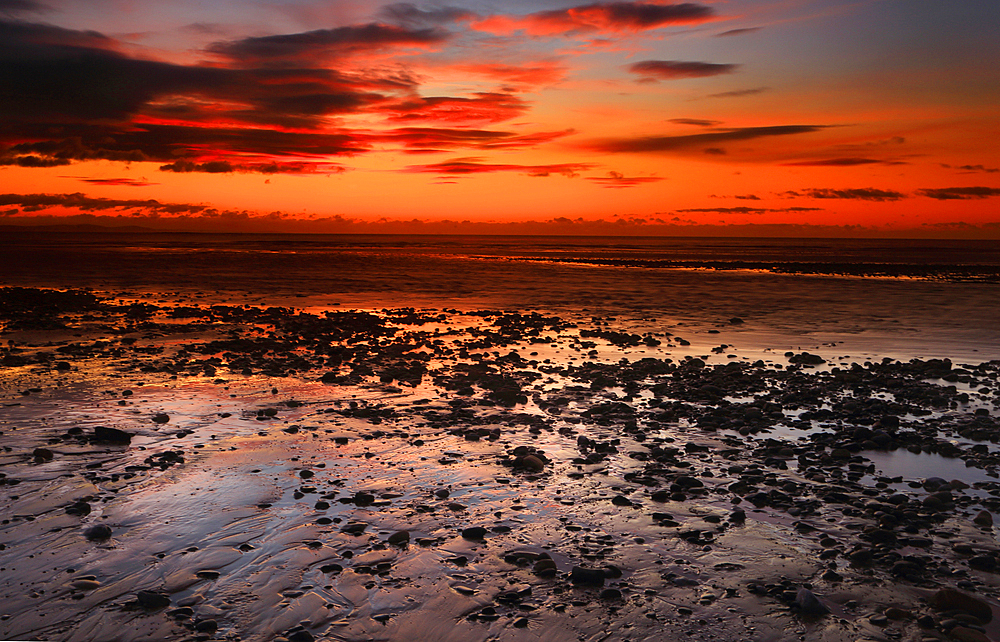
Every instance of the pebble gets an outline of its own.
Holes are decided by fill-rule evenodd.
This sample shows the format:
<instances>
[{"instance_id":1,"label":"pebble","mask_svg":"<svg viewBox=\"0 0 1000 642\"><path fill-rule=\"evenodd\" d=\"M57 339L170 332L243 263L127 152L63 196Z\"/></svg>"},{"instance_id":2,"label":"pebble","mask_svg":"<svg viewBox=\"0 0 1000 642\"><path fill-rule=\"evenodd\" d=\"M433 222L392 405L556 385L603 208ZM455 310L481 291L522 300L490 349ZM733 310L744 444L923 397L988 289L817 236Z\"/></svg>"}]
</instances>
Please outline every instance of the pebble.
<instances>
[{"instance_id":1,"label":"pebble","mask_svg":"<svg viewBox=\"0 0 1000 642\"><path fill-rule=\"evenodd\" d=\"M85 538L90 541L104 541L110 539L112 536L112 529L108 526L104 524L98 524L87 527L83 533Z\"/></svg>"}]
</instances>

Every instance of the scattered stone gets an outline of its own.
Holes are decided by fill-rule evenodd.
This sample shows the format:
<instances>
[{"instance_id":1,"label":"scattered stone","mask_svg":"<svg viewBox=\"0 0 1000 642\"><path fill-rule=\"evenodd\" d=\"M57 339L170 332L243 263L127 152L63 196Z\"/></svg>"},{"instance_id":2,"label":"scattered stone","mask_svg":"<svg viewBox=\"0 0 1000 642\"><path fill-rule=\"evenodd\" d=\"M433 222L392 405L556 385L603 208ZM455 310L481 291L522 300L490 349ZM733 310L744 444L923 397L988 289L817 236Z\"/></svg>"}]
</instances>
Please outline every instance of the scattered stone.
<instances>
[{"instance_id":1,"label":"scattered stone","mask_svg":"<svg viewBox=\"0 0 1000 642\"><path fill-rule=\"evenodd\" d=\"M105 541L112 537L112 529L108 526L104 524L98 524L87 527L84 531L84 536L87 540L96 542Z\"/></svg>"},{"instance_id":2,"label":"scattered stone","mask_svg":"<svg viewBox=\"0 0 1000 642\"><path fill-rule=\"evenodd\" d=\"M95 426L92 441L95 443L101 443L123 445L128 445L131 441L132 435L124 431L114 428L103 426Z\"/></svg>"},{"instance_id":3,"label":"scattered stone","mask_svg":"<svg viewBox=\"0 0 1000 642\"><path fill-rule=\"evenodd\" d=\"M170 598L162 593L145 590L141 590L136 595L136 602L139 607L145 610L157 610L169 606L171 602Z\"/></svg>"},{"instance_id":4,"label":"scattered stone","mask_svg":"<svg viewBox=\"0 0 1000 642\"><path fill-rule=\"evenodd\" d=\"M399 531L394 533L387 538L387 542L392 545L403 545L407 544L410 540L410 533L407 531Z\"/></svg>"},{"instance_id":5,"label":"scattered stone","mask_svg":"<svg viewBox=\"0 0 1000 642\"><path fill-rule=\"evenodd\" d=\"M465 539L474 541L483 539L487 532L487 528L477 526L463 529L461 532L461 536Z\"/></svg>"},{"instance_id":6,"label":"scattered stone","mask_svg":"<svg viewBox=\"0 0 1000 642\"><path fill-rule=\"evenodd\" d=\"M977 597L949 588L945 588L937 591L928 601L931 607L938 611L963 611L977 618L984 623L990 622L993 617L992 609L988 603Z\"/></svg>"},{"instance_id":7,"label":"scattered stone","mask_svg":"<svg viewBox=\"0 0 1000 642\"><path fill-rule=\"evenodd\" d=\"M973 520L975 524L980 526L989 528L993 526L994 522L992 515L989 511L985 510L981 510L976 516Z\"/></svg>"},{"instance_id":8,"label":"scattered stone","mask_svg":"<svg viewBox=\"0 0 1000 642\"><path fill-rule=\"evenodd\" d=\"M603 585L605 580L605 574L603 570L599 569L589 569L578 566L574 566L571 570L571 582L578 585L599 586Z\"/></svg>"},{"instance_id":9,"label":"scattered stone","mask_svg":"<svg viewBox=\"0 0 1000 642\"><path fill-rule=\"evenodd\" d=\"M800 588L797 592L794 599L794 604L798 609L800 613L806 615L819 616L828 614L831 610L825 605L808 589L804 588Z\"/></svg>"}]
</instances>

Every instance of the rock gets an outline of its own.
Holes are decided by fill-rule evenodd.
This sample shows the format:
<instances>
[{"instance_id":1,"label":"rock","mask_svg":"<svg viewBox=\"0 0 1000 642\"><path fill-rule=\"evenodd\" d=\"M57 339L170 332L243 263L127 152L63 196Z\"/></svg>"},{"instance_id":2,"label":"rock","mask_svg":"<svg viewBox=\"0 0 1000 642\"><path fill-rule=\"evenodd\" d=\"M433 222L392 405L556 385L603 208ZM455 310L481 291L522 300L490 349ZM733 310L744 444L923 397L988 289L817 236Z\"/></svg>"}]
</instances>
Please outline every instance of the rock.
<instances>
[{"instance_id":1,"label":"rock","mask_svg":"<svg viewBox=\"0 0 1000 642\"><path fill-rule=\"evenodd\" d=\"M142 590L137 593L136 598L136 602L139 607L148 610L154 610L164 608L170 605L171 602L168 596L158 592Z\"/></svg>"},{"instance_id":2,"label":"rock","mask_svg":"<svg viewBox=\"0 0 1000 642\"><path fill-rule=\"evenodd\" d=\"M358 492L354 495L353 502L356 506L363 507L369 506L373 504L375 500L375 496L369 493L363 492Z\"/></svg>"},{"instance_id":3,"label":"rock","mask_svg":"<svg viewBox=\"0 0 1000 642\"><path fill-rule=\"evenodd\" d=\"M960 642L991 642L990 638L985 633L963 626L956 626L950 630L948 634L951 638Z\"/></svg>"},{"instance_id":4,"label":"rock","mask_svg":"<svg viewBox=\"0 0 1000 642\"><path fill-rule=\"evenodd\" d=\"M37 448L33 451L32 455L36 463L50 461L54 458L54 453L50 449L44 448Z\"/></svg>"},{"instance_id":5,"label":"rock","mask_svg":"<svg viewBox=\"0 0 1000 642\"><path fill-rule=\"evenodd\" d=\"M467 528L461 531L461 535L464 539L471 540L482 540L488 531L483 527L476 526Z\"/></svg>"},{"instance_id":6,"label":"rock","mask_svg":"<svg viewBox=\"0 0 1000 642\"><path fill-rule=\"evenodd\" d=\"M629 499L622 495L617 495L612 499L612 503L617 506L632 506L633 504Z\"/></svg>"},{"instance_id":7,"label":"rock","mask_svg":"<svg viewBox=\"0 0 1000 642\"><path fill-rule=\"evenodd\" d=\"M888 626L889 622L889 618L882 614L874 614L869 617L868 621L875 626L882 627Z\"/></svg>"},{"instance_id":8,"label":"rock","mask_svg":"<svg viewBox=\"0 0 1000 642\"><path fill-rule=\"evenodd\" d=\"M100 587L101 583L95 580L87 579L78 579L71 582L71 587L76 590L85 591L94 590Z\"/></svg>"},{"instance_id":9,"label":"rock","mask_svg":"<svg viewBox=\"0 0 1000 642\"><path fill-rule=\"evenodd\" d=\"M301 629L290 632L285 637L291 642L314 642L315 640L314 636L305 629Z\"/></svg>"},{"instance_id":10,"label":"rock","mask_svg":"<svg viewBox=\"0 0 1000 642\"><path fill-rule=\"evenodd\" d=\"M130 443L132 435L124 431L114 428L103 426L94 426L94 434L90 441L97 443L103 443L125 445Z\"/></svg>"},{"instance_id":11,"label":"rock","mask_svg":"<svg viewBox=\"0 0 1000 642\"><path fill-rule=\"evenodd\" d=\"M536 575L543 578L553 578L557 573L558 569L555 561L550 558L543 558L537 560L534 565L532 571Z\"/></svg>"},{"instance_id":12,"label":"rock","mask_svg":"<svg viewBox=\"0 0 1000 642\"><path fill-rule=\"evenodd\" d=\"M802 614L818 616L828 614L831 610L825 605L808 589L804 588L800 588L796 594L794 604Z\"/></svg>"},{"instance_id":13,"label":"rock","mask_svg":"<svg viewBox=\"0 0 1000 642\"><path fill-rule=\"evenodd\" d=\"M96 524L98 525L93 525L85 529L83 534L88 541L104 541L110 539L112 535L112 529L108 526L104 524Z\"/></svg>"},{"instance_id":14,"label":"rock","mask_svg":"<svg viewBox=\"0 0 1000 642\"><path fill-rule=\"evenodd\" d=\"M207 619L199 621L195 625L195 630L199 632L208 633L214 633L218 628L218 623L213 619Z\"/></svg>"},{"instance_id":15,"label":"rock","mask_svg":"<svg viewBox=\"0 0 1000 642\"><path fill-rule=\"evenodd\" d=\"M70 515L81 516L88 515L92 509L89 503L81 500L65 508L65 512Z\"/></svg>"},{"instance_id":16,"label":"rock","mask_svg":"<svg viewBox=\"0 0 1000 642\"><path fill-rule=\"evenodd\" d=\"M613 601L617 601L622 599L622 594L620 590L615 588L606 588L602 590L600 595L600 599L605 600Z\"/></svg>"},{"instance_id":17,"label":"rock","mask_svg":"<svg viewBox=\"0 0 1000 642\"><path fill-rule=\"evenodd\" d=\"M992 609L988 603L977 597L949 588L939 589L930 599L928 604L937 611L950 611L954 610L963 611L974 616L984 623L991 621L993 616Z\"/></svg>"},{"instance_id":18,"label":"rock","mask_svg":"<svg viewBox=\"0 0 1000 642\"><path fill-rule=\"evenodd\" d=\"M157 424L164 424L169 422L170 418L168 414L164 413L159 413L153 416L152 421Z\"/></svg>"},{"instance_id":19,"label":"rock","mask_svg":"<svg viewBox=\"0 0 1000 642\"><path fill-rule=\"evenodd\" d=\"M605 574L603 570L599 569L588 569L578 566L574 566L571 571L571 582L575 584L597 586L602 586L605 579Z\"/></svg>"},{"instance_id":20,"label":"rock","mask_svg":"<svg viewBox=\"0 0 1000 642\"><path fill-rule=\"evenodd\" d=\"M544 468L544 463L538 456L531 454L524 457L521 461L522 466L536 472L541 472Z\"/></svg>"},{"instance_id":21,"label":"rock","mask_svg":"<svg viewBox=\"0 0 1000 642\"><path fill-rule=\"evenodd\" d=\"M367 528L367 523L356 522L354 523L350 523L341 528L341 532L351 535L358 536L362 534Z\"/></svg>"},{"instance_id":22,"label":"rock","mask_svg":"<svg viewBox=\"0 0 1000 642\"><path fill-rule=\"evenodd\" d=\"M992 515L989 511L984 510L979 512L973 520L974 523L980 526L985 527L992 527L994 523Z\"/></svg>"},{"instance_id":23,"label":"rock","mask_svg":"<svg viewBox=\"0 0 1000 642\"><path fill-rule=\"evenodd\" d=\"M394 533L388 537L387 542L392 545L402 545L407 544L410 540L410 533L407 531L399 531Z\"/></svg>"}]
</instances>

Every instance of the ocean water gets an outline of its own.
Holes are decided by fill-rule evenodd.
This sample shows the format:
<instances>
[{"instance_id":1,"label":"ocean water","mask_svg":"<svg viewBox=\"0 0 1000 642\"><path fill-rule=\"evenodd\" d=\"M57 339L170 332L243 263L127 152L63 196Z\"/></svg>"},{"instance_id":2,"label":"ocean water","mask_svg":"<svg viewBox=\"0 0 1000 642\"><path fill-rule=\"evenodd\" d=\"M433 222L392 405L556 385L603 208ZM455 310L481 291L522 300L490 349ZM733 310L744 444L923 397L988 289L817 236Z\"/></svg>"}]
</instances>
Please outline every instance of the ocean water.
<instances>
[{"instance_id":1,"label":"ocean water","mask_svg":"<svg viewBox=\"0 0 1000 642\"><path fill-rule=\"evenodd\" d=\"M1000 357L1000 243L989 241L801 239L526 237L471 236L186 234L137 232L82 233L24 230L7 232L0 260L0 284L85 289L122 296L194 297L204 302L235 302L317 308L431 308L537 310L556 314L609 317L634 331L655 329L667 324L688 324L702 331L739 316L742 342L777 349L840 343L871 356L955 358L979 362Z\"/></svg>"}]
</instances>

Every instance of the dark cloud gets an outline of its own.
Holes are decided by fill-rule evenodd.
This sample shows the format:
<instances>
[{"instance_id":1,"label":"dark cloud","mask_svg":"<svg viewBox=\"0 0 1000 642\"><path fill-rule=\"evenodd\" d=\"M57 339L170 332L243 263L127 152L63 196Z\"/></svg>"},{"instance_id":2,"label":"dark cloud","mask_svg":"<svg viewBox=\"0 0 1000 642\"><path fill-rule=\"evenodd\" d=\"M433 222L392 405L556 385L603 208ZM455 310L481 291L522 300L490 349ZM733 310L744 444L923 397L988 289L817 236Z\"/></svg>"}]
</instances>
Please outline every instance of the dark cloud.
<instances>
[{"instance_id":1,"label":"dark cloud","mask_svg":"<svg viewBox=\"0 0 1000 642\"><path fill-rule=\"evenodd\" d=\"M882 202L889 201L894 201L907 198L906 194L897 191L872 188L858 188L840 189L814 188L791 193L793 194L818 199L838 199L857 200L878 201Z\"/></svg>"},{"instance_id":2,"label":"dark cloud","mask_svg":"<svg viewBox=\"0 0 1000 642\"><path fill-rule=\"evenodd\" d=\"M744 35L756 32L762 29L759 27L753 27L751 28L741 28L733 29L716 34L715 33L716 37L726 37Z\"/></svg>"},{"instance_id":3,"label":"dark cloud","mask_svg":"<svg viewBox=\"0 0 1000 642\"><path fill-rule=\"evenodd\" d=\"M432 28L414 29L393 25L372 23L364 25L348 26L292 34L245 38L233 41L215 43L208 48L210 52L223 56L244 66L266 65L313 64L319 59L330 59L356 52L375 51L404 46L426 46L444 42L449 36L447 32Z\"/></svg>"},{"instance_id":4,"label":"dark cloud","mask_svg":"<svg viewBox=\"0 0 1000 642\"><path fill-rule=\"evenodd\" d=\"M488 31L501 32L523 29L529 33L539 35L555 35L571 33L606 32L616 33L640 31L675 25L700 23L712 19L715 14L711 7L695 3L661 4L634 2L597 3L535 13L524 16L492 16L474 24L478 28Z\"/></svg>"},{"instance_id":5,"label":"dark cloud","mask_svg":"<svg viewBox=\"0 0 1000 642\"><path fill-rule=\"evenodd\" d=\"M30 168L35 168L52 167L71 164L72 160L46 157L30 154L23 154L7 152L0 154L0 166L16 166Z\"/></svg>"},{"instance_id":6,"label":"dark cloud","mask_svg":"<svg viewBox=\"0 0 1000 642\"><path fill-rule=\"evenodd\" d=\"M223 160L208 161L201 163L180 160L159 167L160 171L179 173L238 173L283 174L324 173L342 173L347 170L343 166L327 163L285 163L271 162L245 163L241 164Z\"/></svg>"},{"instance_id":7,"label":"dark cloud","mask_svg":"<svg viewBox=\"0 0 1000 642\"><path fill-rule=\"evenodd\" d=\"M973 187L930 188L917 190L917 193L923 196L939 200L961 200L982 199L996 196L1000 196L1000 188L996 188L979 186Z\"/></svg>"},{"instance_id":8,"label":"dark cloud","mask_svg":"<svg viewBox=\"0 0 1000 642\"><path fill-rule=\"evenodd\" d=\"M116 41L99 33L69 30L58 27L0 20L0 165L51 167L91 160L162 163L162 171L225 173L233 172L290 173L343 171L327 157L359 154L386 144L396 144L410 153L461 148L493 149L533 147L573 133L569 131L522 133L466 128L413 127L383 131L337 128L330 117L351 114L381 115L394 122L468 124L501 122L524 114L530 105L509 91L484 92L466 97L419 97L417 80L404 71L348 72L322 66L312 55L331 50L376 49L410 43L437 42L443 34L380 24L236 41L214 47L235 56L245 48L249 57L231 65L180 65L133 57L121 52ZM492 66L487 72L528 80L559 77L564 69L554 63L521 68ZM273 48L283 64L251 66L253 55L265 56ZM289 64L295 56L301 56L301 65Z\"/></svg>"},{"instance_id":9,"label":"dark cloud","mask_svg":"<svg viewBox=\"0 0 1000 642\"><path fill-rule=\"evenodd\" d=\"M71 209L81 212L87 212L113 210L171 215L184 214L201 214L217 210L205 205L169 203L163 203L154 199L115 199L90 197L80 193L70 194L0 194L0 206L19 206L24 212L34 212L57 207Z\"/></svg>"},{"instance_id":10,"label":"dark cloud","mask_svg":"<svg viewBox=\"0 0 1000 642\"><path fill-rule=\"evenodd\" d=\"M690 61L662 60L648 60L635 63L628 67L629 72L639 75L644 79L661 80L707 77L731 73L737 69L738 65L732 64L714 63Z\"/></svg>"},{"instance_id":11,"label":"dark cloud","mask_svg":"<svg viewBox=\"0 0 1000 642\"><path fill-rule=\"evenodd\" d=\"M791 213L804 212L823 211L823 208L790 207L788 208L755 208L742 206L736 207L700 208L679 209L678 212L687 213L708 213L731 214L741 214L758 215L768 213Z\"/></svg>"},{"instance_id":12,"label":"dark cloud","mask_svg":"<svg viewBox=\"0 0 1000 642\"><path fill-rule=\"evenodd\" d=\"M745 195L735 195L734 198L741 200L750 200L757 201L762 200L757 195L751 194Z\"/></svg>"},{"instance_id":13,"label":"dark cloud","mask_svg":"<svg viewBox=\"0 0 1000 642\"><path fill-rule=\"evenodd\" d=\"M1000 172L1000 168L995 168L987 167L981 164L972 165L970 164L958 166L954 167L948 164L941 164L942 167L947 168L952 168L960 170L963 170L963 172L974 173L980 172L985 173L996 173Z\"/></svg>"},{"instance_id":14,"label":"dark cloud","mask_svg":"<svg viewBox=\"0 0 1000 642\"><path fill-rule=\"evenodd\" d=\"M393 23L410 27L429 25L439 25L453 23L476 18L476 14L465 9L449 6L435 7L427 9L419 7L411 3L397 3L384 6L379 12L380 16Z\"/></svg>"},{"instance_id":15,"label":"dark cloud","mask_svg":"<svg viewBox=\"0 0 1000 642\"><path fill-rule=\"evenodd\" d=\"M593 182L606 188L629 188L664 180L662 177L628 177L619 172L613 171L609 171L605 177L587 177L586 180Z\"/></svg>"},{"instance_id":16,"label":"dark cloud","mask_svg":"<svg viewBox=\"0 0 1000 642\"><path fill-rule=\"evenodd\" d=\"M141 187L156 185L159 183L153 183L143 179L119 178L97 179L99 178L80 178L81 181L91 184L110 186L118 186Z\"/></svg>"},{"instance_id":17,"label":"dark cloud","mask_svg":"<svg viewBox=\"0 0 1000 642\"><path fill-rule=\"evenodd\" d=\"M38 14L50 12L52 8L47 5L31 0L0 0L0 15L13 16L21 14Z\"/></svg>"},{"instance_id":18,"label":"dark cloud","mask_svg":"<svg viewBox=\"0 0 1000 642\"><path fill-rule=\"evenodd\" d=\"M667 152L690 149L708 145L778 136L798 135L820 131L828 126L818 125L781 125L779 126L749 127L707 133L675 136L654 136L600 140L591 142L588 147L594 151L613 153L652 152Z\"/></svg>"},{"instance_id":19,"label":"dark cloud","mask_svg":"<svg viewBox=\"0 0 1000 642\"><path fill-rule=\"evenodd\" d=\"M770 87L761 87L757 88L753 88L723 92L719 93L711 94L707 97L714 98L726 98L750 96L760 94L770 90Z\"/></svg>"},{"instance_id":20,"label":"dark cloud","mask_svg":"<svg viewBox=\"0 0 1000 642\"><path fill-rule=\"evenodd\" d=\"M891 165L906 164L899 161L889 161L878 159L855 157L849 157L845 158L837 158L810 160L784 163L785 166L816 166L839 167L847 167L874 164L884 164Z\"/></svg>"},{"instance_id":21,"label":"dark cloud","mask_svg":"<svg viewBox=\"0 0 1000 642\"><path fill-rule=\"evenodd\" d=\"M326 69L306 68L272 69L231 69L220 67L178 65L133 58L114 51L115 43L100 34L77 32L50 26L0 22L0 83L6 89L0 93L0 134L23 123L43 123L51 125L125 121L141 114L160 118L196 120L221 119L294 127L316 126L327 115L357 111L385 100L380 92L411 91L415 82L403 76L360 77Z\"/></svg>"},{"instance_id":22,"label":"dark cloud","mask_svg":"<svg viewBox=\"0 0 1000 642\"><path fill-rule=\"evenodd\" d=\"M535 177L545 177L555 174L571 177L577 176L579 172L592 168L592 164L578 163L537 165L501 164L484 163L482 158L458 158L433 164L408 166L407 171L418 173L431 173L447 175L465 175L483 173L506 172L519 172Z\"/></svg>"},{"instance_id":23,"label":"dark cloud","mask_svg":"<svg viewBox=\"0 0 1000 642\"><path fill-rule=\"evenodd\" d=\"M686 118L675 118L668 121L675 124L696 126L703 127L712 127L721 124L721 121Z\"/></svg>"}]
</instances>

